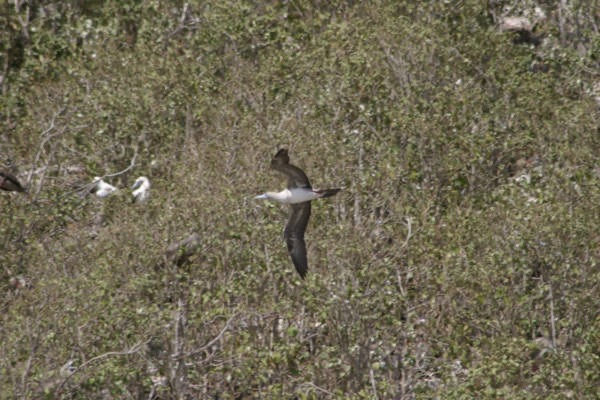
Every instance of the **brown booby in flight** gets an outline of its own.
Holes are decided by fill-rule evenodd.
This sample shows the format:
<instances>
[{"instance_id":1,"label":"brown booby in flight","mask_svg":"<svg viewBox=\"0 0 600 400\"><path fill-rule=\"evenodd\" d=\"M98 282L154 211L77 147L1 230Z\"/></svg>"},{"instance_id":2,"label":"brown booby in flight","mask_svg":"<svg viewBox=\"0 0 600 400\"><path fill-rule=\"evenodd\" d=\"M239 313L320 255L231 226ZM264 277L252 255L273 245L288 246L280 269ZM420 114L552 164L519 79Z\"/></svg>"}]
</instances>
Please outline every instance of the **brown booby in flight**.
<instances>
[{"instance_id":1,"label":"brown booby in flight","mask_svg":"<svg viewBox=\"0 0 600 400\"><path fill-rule=\"evenodd\" d=\"M273 200L290 205L290 216L284 232L284 236L290 256L296 269L300 276L304 279L308 270L307 254L304 236L311 212L311 201L315 199L330 197L338 193L342 189L327 189L321 190L313 189L305 173L299 168L289 163L289 158L287 149L280 149L271 161L270 167L286 176L288 181L287 189L280 192L266 192L255 197L255 199L266 199Z\"/></svg>"},{"instance_id":2,"label":"brown booby in flight","mask_svg":"<svg viewBox=\"0 0 600 400\"><path fill-rule=\"evenodd\" d=\"M6 172L0 172L0 189L5 191L26 192L26 190L20 183L15 176Z\"/></svg>"}]
</instances>

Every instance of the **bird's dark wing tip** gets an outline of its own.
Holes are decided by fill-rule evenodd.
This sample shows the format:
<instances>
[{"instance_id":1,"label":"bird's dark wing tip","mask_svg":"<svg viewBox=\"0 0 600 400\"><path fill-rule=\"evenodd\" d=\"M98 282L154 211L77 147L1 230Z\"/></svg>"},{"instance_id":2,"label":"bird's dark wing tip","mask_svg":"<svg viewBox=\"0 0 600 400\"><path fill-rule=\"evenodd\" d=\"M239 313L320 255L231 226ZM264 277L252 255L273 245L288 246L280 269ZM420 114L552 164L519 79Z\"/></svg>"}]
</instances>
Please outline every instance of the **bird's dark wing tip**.
<instances>
[{"instance_id":1,"label":"bird's dark wing tip","mask_svg":"<svg viewBox=\"0 0 600 400\"><path fill-rule=\"evenodd\" d=\"M297 266L296 265L296 269L301 278L301 279L305 280L306 277L308 272L307 268L303 269L301 267Z\"/></svg>"},{"instance_id":2,"label":"bird's dark wing tip","mask_svg":"<svg viewBox=\"0 0 600 400\"><path fill-rule=\"evenodd\" d=\"M284 148L281 148L276 154L274 157L274 158L283 157L288 155L288 150Z\"/></svg>"},{"instance_id":3,"label":"bird's dark wing tip","mask_svg":"<svg viewBox=\"0 0 600 400\"><path fill-rule=\"evenodd\" d=\"M334 188L336 189L331 189L315 190L320 196L322 198L332 197L342 190L341 188Z\"/></svg>"},{"instance_id":4,"label":"bird's dark wing tip","mask_svg":"<svg viewBox=\"0 0 600 400\"><path fill-rule=\"evenodd\" d=\"M289 163L289 159L288 150L284 148L281 148L276 154L273 158L271 162L271 165L275 165L279 164L279 165L283 164L287 164Z\"/></svg>"},{"instance_id":5,"label":"bird's dark wing tip","mask_svg":"<svg viewBox=\"0 0 600 400\"><path fill-rule=\"evenodd\" d=\"M306 249L305 245L303 240L293 240L288 242L288 250L290 254L291 258L296 270L302 279L305 279L308 271L308 265Z\"/></svg>"}]
</instances>

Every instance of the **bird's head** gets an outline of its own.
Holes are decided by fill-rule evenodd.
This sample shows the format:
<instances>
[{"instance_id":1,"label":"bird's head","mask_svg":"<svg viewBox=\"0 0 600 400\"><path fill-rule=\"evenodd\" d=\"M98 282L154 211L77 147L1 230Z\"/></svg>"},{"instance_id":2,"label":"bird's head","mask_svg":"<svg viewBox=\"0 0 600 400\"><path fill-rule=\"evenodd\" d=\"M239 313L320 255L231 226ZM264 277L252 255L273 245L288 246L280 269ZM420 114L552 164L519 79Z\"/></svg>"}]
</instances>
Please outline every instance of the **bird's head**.
<instances>
[{"instance_id":1,"label":"bird's head","mask_svg":"<svg viewBox=\"0 0 600 400\"><path fill-rule=\"evenodd\" d=\"M131 189L134 190L143 186L148 187L149 187L150 184L148 178L141 176L142 177L138 177L132 186Z\"/></svg>"}]
</instances>

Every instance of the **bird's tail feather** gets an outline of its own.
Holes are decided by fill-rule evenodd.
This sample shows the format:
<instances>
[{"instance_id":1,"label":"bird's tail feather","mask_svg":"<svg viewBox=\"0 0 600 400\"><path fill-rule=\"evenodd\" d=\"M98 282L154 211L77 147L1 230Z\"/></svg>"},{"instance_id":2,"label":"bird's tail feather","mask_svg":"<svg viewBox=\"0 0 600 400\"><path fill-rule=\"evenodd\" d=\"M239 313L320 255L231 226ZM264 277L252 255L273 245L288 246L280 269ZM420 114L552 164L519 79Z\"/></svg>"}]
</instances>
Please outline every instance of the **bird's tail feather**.
<instances>
[{"instance_id":1,"label":"bird's tail feather","mask_svg":"<svg viewBox=\"0 0 600 400\"><path fill-rule=\"evenodd\" d=\"M320 198L325 198L330 197L336 195L339 191L343 190L340 188L335 188L333 189L329 189L315 190L316 193L318 193Z\"/></svg>"}]
</instances>

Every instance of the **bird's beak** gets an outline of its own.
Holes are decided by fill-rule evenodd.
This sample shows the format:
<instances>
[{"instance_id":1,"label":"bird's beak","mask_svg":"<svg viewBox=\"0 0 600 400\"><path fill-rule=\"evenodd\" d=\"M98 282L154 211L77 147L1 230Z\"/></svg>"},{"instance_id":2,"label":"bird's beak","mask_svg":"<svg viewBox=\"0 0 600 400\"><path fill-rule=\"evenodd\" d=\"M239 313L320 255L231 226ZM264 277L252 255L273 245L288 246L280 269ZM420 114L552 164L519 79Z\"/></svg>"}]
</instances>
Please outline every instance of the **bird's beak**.
<instances>
[{"instance_id":1,"label":"bird's beak","mask_svg":"<svg viewBox=\"0 0 600 400\"><path fill-rule=\"evenodd\" d=\"M255 196L254 199L268 199L267 195L265 194L260 194L262 195Z\"/></svg>"}]
</instances>

